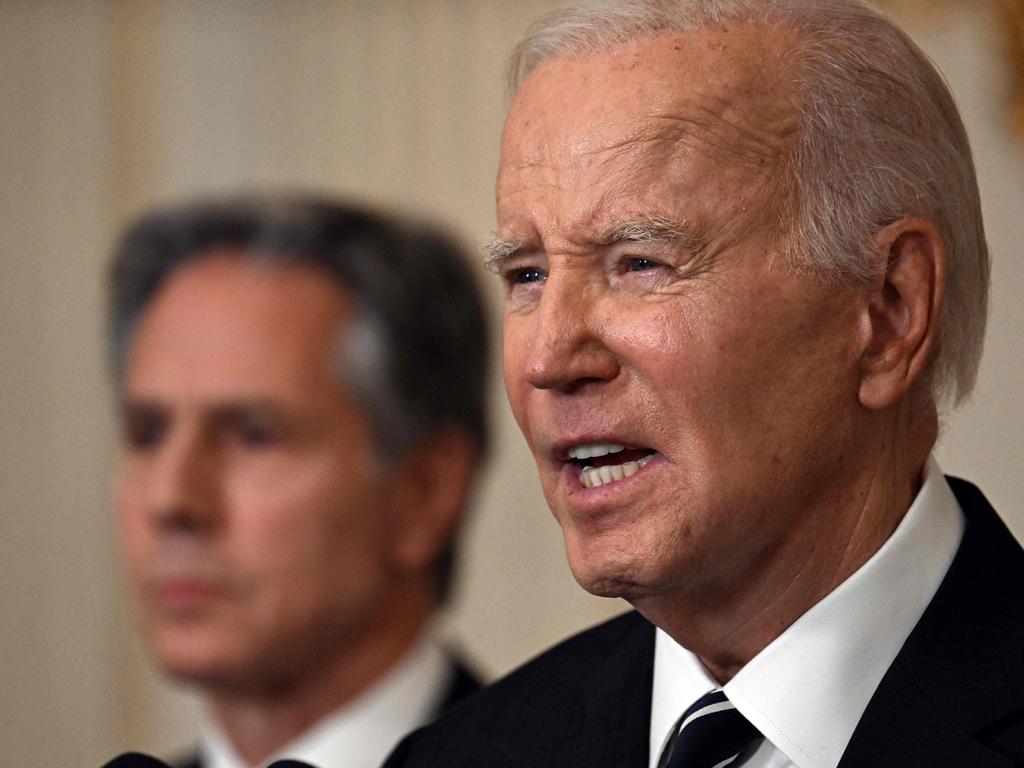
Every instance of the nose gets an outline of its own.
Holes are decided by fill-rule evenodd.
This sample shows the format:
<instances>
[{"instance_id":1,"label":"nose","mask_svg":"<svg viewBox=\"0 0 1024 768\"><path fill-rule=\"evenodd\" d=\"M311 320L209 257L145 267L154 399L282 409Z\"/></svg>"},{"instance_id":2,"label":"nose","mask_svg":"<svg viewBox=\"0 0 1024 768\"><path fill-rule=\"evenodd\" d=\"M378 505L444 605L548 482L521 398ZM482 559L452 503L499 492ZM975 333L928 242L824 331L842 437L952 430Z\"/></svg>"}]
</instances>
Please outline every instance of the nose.
<instances>
[{"instance_id":1,"label":"nose","mask_svg":"<svg viewBox=\"0 0 1024 768\"><path fill-rule=\"evenodd\" d=\"M562 278L553 273L548 279L538 306L534 312L530 351L526 363L526 379L534 388L570 392L587 385L614 379L620 370L617 357L605 342L604 333L606 322L601 318L599 286Z\"/></svg>"},{"instance_id":2,"label":"nose","mask_svg":"<svg viewBox=\"0 0 1024 768\"><path fill-rule=\"evenodd\" d=\"M219 470L216 454L199 430L181 429L167 439L155 453L148 477L148 505L151 519L162 529L197 532L214 528L220 521L220 507Z\"/></svg>"}]
</instances>

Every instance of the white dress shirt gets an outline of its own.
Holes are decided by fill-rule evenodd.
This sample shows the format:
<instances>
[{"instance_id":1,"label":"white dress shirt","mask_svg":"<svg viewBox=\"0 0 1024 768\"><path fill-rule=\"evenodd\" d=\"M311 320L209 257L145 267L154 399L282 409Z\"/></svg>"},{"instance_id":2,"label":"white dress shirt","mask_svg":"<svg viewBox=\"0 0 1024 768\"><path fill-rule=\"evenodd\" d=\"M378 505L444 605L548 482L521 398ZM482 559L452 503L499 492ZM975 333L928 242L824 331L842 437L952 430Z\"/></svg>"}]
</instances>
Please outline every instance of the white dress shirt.
<instances>
[{"instance_id":1,"label":"white dress shirt","mask_svg":"<svg viewBox=\"0 0 1024 768\"><path fill-rule=\"evenodd\" d=\"M815 605L740 670L722 689L736 707L766 738L744 764L744 768L835 768L874 692L938 588L958 548L965 524L961 509L933 457L925 465L923 486L896 530L875 555L831 593ZM698 698L718 686L695 656L658 629L656 639L649 765L654 768L676 720Z\"/></svg>"},{"instance_id":2,"label":"white dress shirt","mask_svg":"<svg viewBox=\"0 0 1024 768\"><path fill-rule=\"evenodd\" d=\"M388 674L352 702L319 722L267 761L288 758L304 761L319 768L378 768L404 735L435 717L453 671L451 664L436 641L425 635ZM209 768L248 768L219 727L211 722L203 725L200 746L203 765Z\"/></svg>"}]
</instances>

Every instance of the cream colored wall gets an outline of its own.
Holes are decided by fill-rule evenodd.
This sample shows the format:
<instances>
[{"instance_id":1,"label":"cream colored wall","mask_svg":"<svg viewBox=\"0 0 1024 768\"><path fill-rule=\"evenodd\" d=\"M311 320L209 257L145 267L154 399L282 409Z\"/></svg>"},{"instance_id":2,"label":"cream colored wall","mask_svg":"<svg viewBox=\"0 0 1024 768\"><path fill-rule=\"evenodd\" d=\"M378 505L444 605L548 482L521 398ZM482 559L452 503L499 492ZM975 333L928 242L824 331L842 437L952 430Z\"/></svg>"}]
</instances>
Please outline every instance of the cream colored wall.
<instances>
[{"instance_id":1,"label":"cream colored wall","mask_svg":"<svg viewBox=\"0 0 1024 768\"><path fill-rule=\"evenodd\" d=\"M9 0L0 4L0 180L0 217L5 245L0 283L2 532L0 741L10 764L93 766L124 746L163 751L192 741L195 702L155 682L128 628L115 567L105 479L115 443L102 359L102 267L112 235L128 215L152 203L189 194L258 185L313 186L436 215L458 229L471 245L484 240L493 224L492 187L502 110L501 59L526 24L553 1L413 0L101 2ZM946 469L978 479L1019 533L1024 532L1024 474L1017 469L1024 419L1017 395L1024 387L1019 338L1024 330L1024 303L1015 299L1024 285L1024 142L1005 132L1000 100L1005 73L998 63L992 17L980 1L929 19L910 19L910 27L945 68L965 110L975 144L995 261L992 330L975 403L952 419L940 455ZM493 394L497 447L466 542L465 583L448 627L490 673L498 674L556 639L622 607L584 595L573 583L564 563L559 534L543 505L528 457L495 381Z\"/></svg>"},{"instance_id":2,"label":"cream colored wall","mask_svg":"<svg viewBox=\"0 0 1024 768\"><path fill-rule=\"evenodd\" d=\"M956 96L971 137L979 179L993 264L990 324L978 384L972 401L951 417L937 453L945 471L971 478L984 489L990 500L1010 523L1019 539L1024 537L1024 472L1022 466L1024 447L1024 309L1024 136L1011 135L1005 101L1012 88L1009 68L1001 56L1005 31L988 3L972 1L949 3L945 12L907 19L907 28L943 70Z\"/></svg>"},{"instance_id":3,"label":"cream colored wall","mask_svg":"<svg viewBox=\"0 0 1024 768\"><path fill-rule=\"evenodd\" d=\"M100 297L96 288L99 260L114 224L109 167L109 14L105 8L56 2L0 3L0 337L0 657L0 738L5 762L14 765L80 765L82 754L95 762L117 739L119 608L114 590L113 550L106 524L106 480L109 433L102 365L98 355Z\"/></svg>"}]
</instances>

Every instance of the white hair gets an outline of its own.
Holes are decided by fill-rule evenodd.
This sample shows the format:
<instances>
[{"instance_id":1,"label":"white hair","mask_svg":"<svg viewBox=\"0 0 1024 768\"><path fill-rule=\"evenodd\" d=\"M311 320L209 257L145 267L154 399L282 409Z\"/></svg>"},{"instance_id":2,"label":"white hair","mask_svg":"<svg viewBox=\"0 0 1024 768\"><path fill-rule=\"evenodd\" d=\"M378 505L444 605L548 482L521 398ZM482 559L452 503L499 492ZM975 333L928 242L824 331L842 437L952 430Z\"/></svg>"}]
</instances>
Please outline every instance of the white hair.
<instances>
[{"instance_id":1,"label":"white hair","mask_svg":"<svg viewBox=\"0 0 1024 768\"><path fill-rule=\"evenodd\" d=\"M879 13L854 0L593 0L551 13L535 22L514 50L509 61L509 83L512 93L546 59L601 51L643 37L676 32L686 33L714 25L741 23L794 31L798 41L788 62L798 96L800 131L783 164L789 177L789 210L783 212L792 257L797 265L831 280L864 280L886 269L886 256L872 247L872 237L882 228L905 217L919 216L932 221L942 236L947 254L945 302L930 370L931 393L937 404L960 404L973 389L982 352L988 305L989 261L974 166L965 129L945 81L923 53L904 32Z\"/></svg>"}]
</instances>

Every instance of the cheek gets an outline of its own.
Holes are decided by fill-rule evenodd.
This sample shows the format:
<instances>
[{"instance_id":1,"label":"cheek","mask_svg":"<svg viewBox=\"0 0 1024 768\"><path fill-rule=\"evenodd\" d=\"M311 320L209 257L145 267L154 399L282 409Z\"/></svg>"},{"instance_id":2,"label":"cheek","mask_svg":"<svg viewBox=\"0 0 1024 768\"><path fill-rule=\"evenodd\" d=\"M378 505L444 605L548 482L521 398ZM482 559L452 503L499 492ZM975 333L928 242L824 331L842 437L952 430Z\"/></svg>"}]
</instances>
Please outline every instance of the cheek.
<instances>
[{"instance_id":1,"label":"cheek","mask_svg":"<svg viewBox=\"0 0 1024 768\"><path fill-rule=\"evenodd\" d=\"M706 398L717 395L720 387L716 379L722 366L720 342L715 339L708 322L706 311L695 302L686 299L654 306L630 306L617 308L610 316L616 320L609 323L605 338L628 375L636 376L644 385L632 389L632 410L638 414L659 414L649 426L659 432L664 428L677 429L676 416L690 424L694 415L706 412Z\"/></svg>"},{"instance_id":2,"label":"cheek","mask_svg":"<svg viewBox=\"0 0 1024 768\"><path fill-rule=\"evenodd\" d=\"M116 533L118 537L122 556L127 566L134 571L136 563L144 563L147 558L146 552L154 539L153 532L146 518L147 513L144 495L140 492L142 488L139 482L133 480L125 471L121 470L113 487Z\"/></svg>"},{"instance_id":3,"label":"cheek","mask_svg":"<svg viewBox=\"0 0 1024 768\"><path fill-rule=\"evenodd\" d=\"M502 356L504 383L508 399L515 418L520 428L527 436L529 435L526 410L529 393L532 388L526 378L526 368L528 357L529 332L525 320L520 317L506 315L503 324L503 335Z\"/></svg>"},{"instance_id":4,"label":"cheek","mask_svg":"<svg viewBox=\"0 0 1024 768\"><path fill-rule=\"evenodd\" d=\"M372 570L372 564L381 558L385 525L379 502L379 489L364 476L345 472L345 464L328 464L312 469L307 465L304 469L296 467L288 482L272 486L242 485L233 492L230 507L233 511L235 555L241 566L270 589L316 591L333 588L340 579L353 579Z\"/></svg>"},{"instance_id":5,"label":"cheek","mask_svg":"<svg viewBox=\"0 0 1024 768\"><path fill-rule=\"evenodd\" d=\"M723 447L732 447L738 459L745 456L758 465L769 457L771 464L793 460L814 449L821 433L839 435L845 402L855 395L856 357L842 318L783 302L759 306L737 322L721 321L711 329L710 357L699 361L697 374L703 377L696 389L704 394L699 410L723 438Z\"/></svg>"},{"instance_id":6,"label":"cheek","mask_svg":"<svg viewBox=\"0 0 1024 768\"><path fill-rule=\"evenodd\" d=\"M653 302L615 301L601 308L601 336L609 341L624 358L652 359L659 368L668 365L680 366L701 344L706 343L706 327L707 311L697 300L687 297L667 297Z\"/></svg>"},{"instance_id":7,"label":"cheek","mask_svg":"<svg viewBox=\"0 0 1024 768\"><path fill-rule=\"evenodd\" d=\"M851 366L855 364L855 322L843 308L823 301L799 303L759 286L698 297L682 297L663 306L620 309L616 345L622 359L643 379L652 412L660 413L659 424L650 425L672 442L686 442L689 451L713 452L720 461L724 452L734 453L742 443L765 445L802 424L834 409L846 392Z\"/></svg>"}]
</instances>

